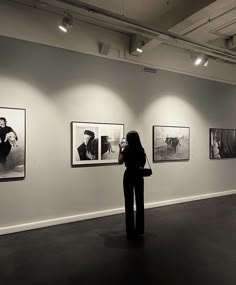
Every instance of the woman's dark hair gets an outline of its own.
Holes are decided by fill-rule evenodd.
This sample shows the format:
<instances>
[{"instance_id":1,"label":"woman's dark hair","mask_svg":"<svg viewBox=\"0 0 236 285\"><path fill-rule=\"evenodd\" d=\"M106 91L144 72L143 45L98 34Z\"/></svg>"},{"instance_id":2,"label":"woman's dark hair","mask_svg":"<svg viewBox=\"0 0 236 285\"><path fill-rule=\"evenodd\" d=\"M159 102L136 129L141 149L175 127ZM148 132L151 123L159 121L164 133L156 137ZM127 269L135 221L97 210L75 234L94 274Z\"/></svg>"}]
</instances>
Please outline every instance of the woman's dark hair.
<instances>
[{"instance_id":1,"label":"woman's dark hair","mask_svg":"<svg viewBox=\"0 0 236 285\"><path fill-rule=\"evenodd\" d=\"M126 136L127 144L128 142L128 147L134 149L132 148L138 149L142 148L142 146L138 132L133 130L133 131L128 132Z\"/></svg>"},{"instance_id":2,"label":"woman's dark hair","mask_svg":"<svg viewBox=\"0 0 236 285\"><path fill-rule=\"evenodd\" d=\"M4 117L0 117L0 120L3 120L6 124L6 118Z\"/></svg>"},{"instance_id":3,"label":"woman's dark hair","mask_svg":"<svg viewBox=\"0 0 236 285\"><path fill-rule=\"evenodd\" d=\"M95 136L94 132L93 132L89 130L85 130L84 133L85 135L89 135L90 137L87 144L87 148L90 152L91 148L91 144L93 141L95 137Z\"/></svg>"},{"instance_id":4,"label":"woman's dark hair","mask_svg":"<svg viewBox=\"0 0 236 285\"><path fill-rule=\"evenodd\" d=\"M89 136L93 137L93 140L95 136L94 132L93 132L89 130L85 130L84 133L85 135L89 135Z\"/></svg>"}]
</instances>

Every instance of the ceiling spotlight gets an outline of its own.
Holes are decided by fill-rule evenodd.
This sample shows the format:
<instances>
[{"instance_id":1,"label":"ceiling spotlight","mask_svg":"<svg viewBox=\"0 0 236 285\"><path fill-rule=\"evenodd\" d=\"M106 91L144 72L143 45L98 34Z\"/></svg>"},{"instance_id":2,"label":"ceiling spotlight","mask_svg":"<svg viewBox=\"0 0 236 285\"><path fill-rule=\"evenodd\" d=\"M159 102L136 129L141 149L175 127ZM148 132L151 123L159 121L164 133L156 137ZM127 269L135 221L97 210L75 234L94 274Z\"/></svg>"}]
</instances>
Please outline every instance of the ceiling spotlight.
<instances>
[{"instance_id":1,"label":"ceiling spotlight","mask_svg":"<svg viewBox=\"0 0 236 285\"><path fill-rule=\"evenodd\" d=\"M197 56L194 63L196 65L200 65L202 62L202 57L201 56Z\"/></svg>"},{"instance_id":2,"label":"ceiling spotlight","mask_svg":"<svg viewBox=\"0 0 236 285\"><path fill-rule=\"evenodd\" d=\"M137 47L136 50L137 52L141 54L142 52L143 54L143 49L141 47Z\"/></svg>"},{"instance_id":3,"label":"ceiling spotlight","mask_svg":"<svg viewBox=\"0 0 236 285\"><path fill-rule=\"evenodd\" d=\"M207 56L204 54L200 54L193 51L190 54L190 56L194 63L194 65L199 66L204 66L204 67L208 66L208 61L209 61Z\"/></svg>"},{"instance_id":4,"label":"ceiling spotlight","mask_svg":"<svg viewBox=\"0 0 236 285\"><path fill-rule=\"evenodd\" d=\"M64 32L67 32L70 27L72 26L73 22L73 18L71 14L67 13L63 18L62 22L59 26L60 30Z\"/></svg>"},{"instance_id":5,"label":"ceiling spotlight","mask_svg":"<svg viewBox=\"0 0 236 285\"><path fill-rule=\"evenodd\" d=\"M134 55L135 56L139 56L144 52L144 48L147 41L147 39L142 36L134 34L132 36L131 34L130 41L130 54Z\"/></svg>"}]
</instances>

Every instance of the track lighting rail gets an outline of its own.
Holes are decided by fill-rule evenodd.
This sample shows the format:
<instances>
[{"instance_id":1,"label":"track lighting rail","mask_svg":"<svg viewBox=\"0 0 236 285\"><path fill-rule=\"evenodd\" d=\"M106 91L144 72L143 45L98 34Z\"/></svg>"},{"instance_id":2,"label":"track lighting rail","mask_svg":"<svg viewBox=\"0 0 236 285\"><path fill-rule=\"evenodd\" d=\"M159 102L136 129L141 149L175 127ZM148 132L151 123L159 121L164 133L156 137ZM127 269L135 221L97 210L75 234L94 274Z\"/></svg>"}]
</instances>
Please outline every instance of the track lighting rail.
<instances>
[{"instance_id":1,"label":"track lighting rail","mask_svg":"<svg viewBox=\"0 0 236 285\"><path fill-rule=\"evenodd\" d=\"M173 46L190 51L192 50L194 51L203 53L211 57L216 59L220 59L229 63L236 64L236 53L226 49L220 48L204 43L192 40L186 37L176 34L172 32L166 31L141 24L134 20L106 10L100 8L83 2L78 0L56 0L59 2L81 9L85 10L91 14L98 16L103 16L110 19L114 22L118 22L132 29L134 34L137 34L137 29L140 34L148 36L161 40L165 44Z\"/></svg>"}]
</instances>

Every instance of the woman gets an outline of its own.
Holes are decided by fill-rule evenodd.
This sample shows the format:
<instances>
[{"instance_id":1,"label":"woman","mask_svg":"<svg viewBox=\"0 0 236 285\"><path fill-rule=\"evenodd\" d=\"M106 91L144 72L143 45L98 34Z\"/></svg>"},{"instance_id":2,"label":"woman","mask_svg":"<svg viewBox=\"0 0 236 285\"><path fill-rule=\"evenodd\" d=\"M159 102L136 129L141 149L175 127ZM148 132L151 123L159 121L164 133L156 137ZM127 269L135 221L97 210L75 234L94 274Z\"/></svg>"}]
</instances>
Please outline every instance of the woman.
<instances>
[{"instance_id":1,"label":"woman","mask_svg":"<svg viewBox=\"0 0 236 285\"><path fill-rule=\"evenodd\" d=\"M139 169L144 167L146 161L146 157L145 152L141 144L139 134L135 131L131 131L127 133L126 139L127 143L126 147L122 151L122 147L123 146L119 145L120 149L118 160L119 164L125 163L126 169L124 175L123 181L125 204L126 226L127 237L130 238L134 237L137 234L144 234L144 181L143 177L140 172ZM136 228L134 222L134 195L135 193L136 209Z\"/></svg>"},{"instance_id":2,"label":"woman","mask_svg":"<svg viewBox=\"0 0 236 285\"><path fill-rule=\"evenodd\" d=\"M7 126L7 121L5 117L0 117L0 163L1 163L6 166L7 158L11 150L12 146L10 142L9 134L11 134L13 135L15 140L18 140L16 132L9 126Z\"/></svg>"},{"instance_id":3,"label":"woman","mask_svg":"<svg viewBox=\"0 0 236 285\"><path fill-rule=\"evenodd\" d=\"M95 133L89 130L85 130L84 133L84 137L83 142L77 149L79 156L80 160L97 160L98 158L98 141L95 137Z\"/></svg>"}]
</instances>

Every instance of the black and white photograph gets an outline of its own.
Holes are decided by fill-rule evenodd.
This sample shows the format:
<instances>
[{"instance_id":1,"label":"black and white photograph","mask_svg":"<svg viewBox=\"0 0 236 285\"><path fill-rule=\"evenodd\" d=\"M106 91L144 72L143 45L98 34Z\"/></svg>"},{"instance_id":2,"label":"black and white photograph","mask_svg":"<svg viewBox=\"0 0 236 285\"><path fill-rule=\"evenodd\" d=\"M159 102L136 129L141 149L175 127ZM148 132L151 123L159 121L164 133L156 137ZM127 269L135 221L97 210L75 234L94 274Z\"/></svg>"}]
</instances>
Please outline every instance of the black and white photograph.
<instances>
[{"instance_id":1,"label":"black and white photograph","mask_svg":"<svg viewBox=\"0 0 236 285\"><path fill-rule=\"evenodd\" d=\"M189 160L190 146L190 127L170 126L164 126L154 125L153 128L153 162L172 161L176 161Z\"/></svg>"},{"instance_id":2,"label":"black and white photograph","mask_svg":"<svg viewBox=\"0 0 236 285\"><path fill-rule=\"evenodd\" d=\"M210 159L218 159L231 158L235 158L236 156L236 129L228 129L210 128Z\"/></svg>"},{"instance_id":3,"label":"black and white photograph","mask_svg":"<svg viewBox=\"0 0 236 285\"><path fill-rule=\"evenodd\" d=\"M9 179L17 179L25 177L25 117L25 109L9 108L0 107L0 180Z\"/></svg>"},{"instance_id":4,"label":"black and white photograph","mask_svg":"<svg viewBox=\"0 0 236 285\"><path fill-rule=\"evenodd\" d=\"M100 129L101 133L101 159L105 161L117 160L118 155L119 151L119 144L123 136L123 125L115 125L106 124L102 125Z\"/></svg>"},{"instance_id":5,"label":"black and white photograph","mask_svg":"<svg viewBox=\"0 0 236 285\"><path fill-rule=\"evenodd\" d=\"M77 122L73 121L71 124L72 146L72 166L92 165L97 164L117 163L119 148L119 144L123 136L124 132L124 124L95 123Z\"/></svg>"}]
</instances>

